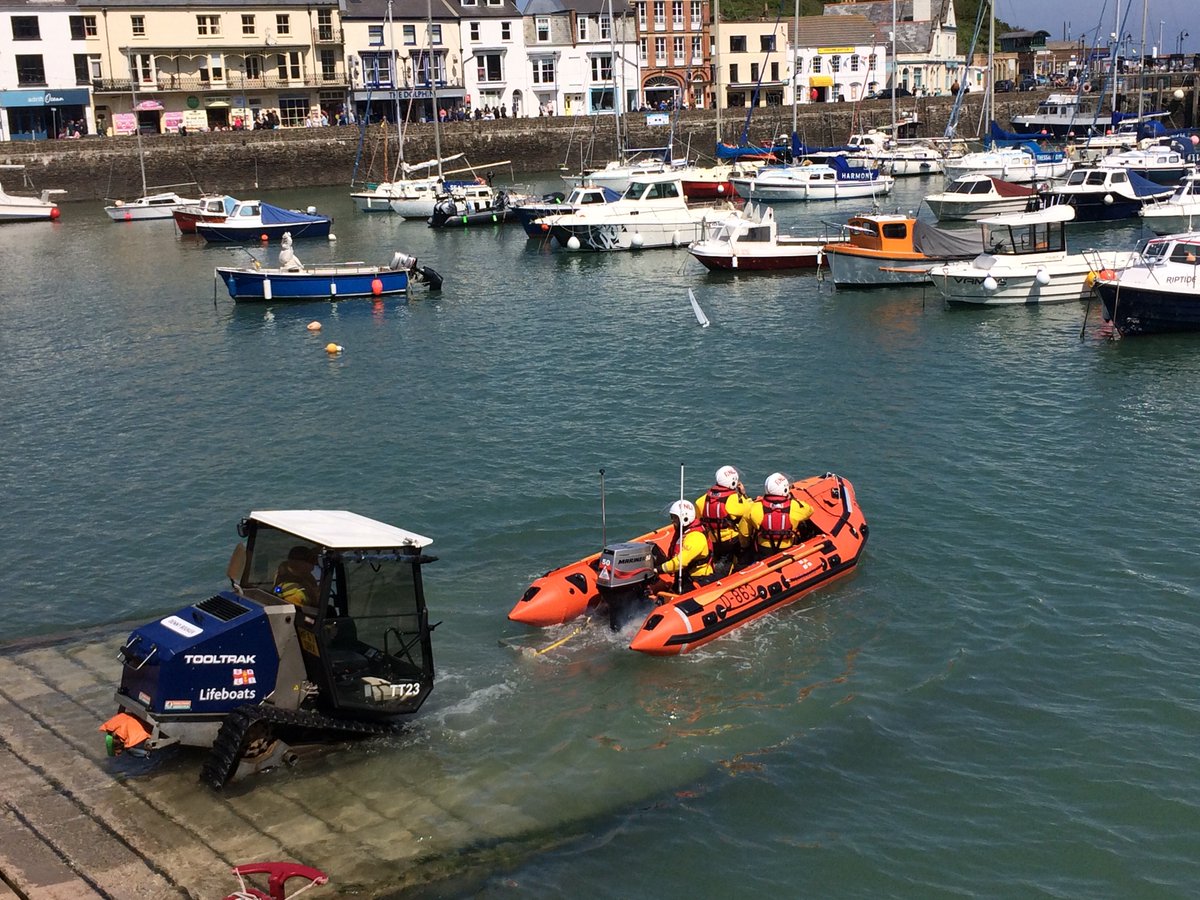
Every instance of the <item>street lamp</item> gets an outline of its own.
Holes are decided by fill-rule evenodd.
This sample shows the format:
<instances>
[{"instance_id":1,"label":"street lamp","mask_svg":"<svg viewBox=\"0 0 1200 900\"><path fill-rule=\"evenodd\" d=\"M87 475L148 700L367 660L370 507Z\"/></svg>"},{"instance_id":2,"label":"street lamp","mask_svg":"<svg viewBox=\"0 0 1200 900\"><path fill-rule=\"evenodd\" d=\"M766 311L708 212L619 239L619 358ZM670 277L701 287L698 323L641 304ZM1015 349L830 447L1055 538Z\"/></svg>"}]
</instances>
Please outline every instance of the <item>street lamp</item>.
<instances>
[{"instance_id":1,"label":"street lamp","mask_svg":"<svg viewBox=\"0 0 1200 900\"><path fill-rule=\"evenodd\" d=\"M1182 55L1183 51L1183 40L1190 36L1186 30L1182 30L1179 34L1177 41L1177 53Z\"/></svg>"}]
</instances>

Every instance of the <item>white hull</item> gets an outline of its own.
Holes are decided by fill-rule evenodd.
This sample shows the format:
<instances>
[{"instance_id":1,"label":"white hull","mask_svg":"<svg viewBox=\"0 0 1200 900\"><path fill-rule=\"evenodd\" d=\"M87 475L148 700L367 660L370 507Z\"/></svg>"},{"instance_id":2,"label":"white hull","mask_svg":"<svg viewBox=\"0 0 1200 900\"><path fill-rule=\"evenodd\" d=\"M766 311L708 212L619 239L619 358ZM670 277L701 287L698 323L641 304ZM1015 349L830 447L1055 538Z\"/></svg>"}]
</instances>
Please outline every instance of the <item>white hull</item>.
<instances>
[{"instance_id":1,"label":"white hull","mask_svg":"<svg viewBox=\"0 0 1200 900\"><path fill-rule=\"evenodd\" d=\"M774 201L811 201L868 198L890 193L895 180L890 176L881 176L869 181L819 181L802 177L777 177L764 180L761 176L753 178L735 178L730 180L739 196L749 200Z\"/></svg>"},{"instance_id":2,"label":"white hull","mask_svg":"<svg viewBox=\"0 0 1200 900\"><path fill-rule=\"evenodd\" d=\"M52 218L58 207L55 203L42 201L36 198L27 198L5 194L0 197L0 222L48 220Z\"/></svg>"},{"instance_id":3,"label":"white hull","mask_svg":"<svg viewBox=\"0 0 1200 900\"><path fill-rule=\"evenodd\" d=\"M200 205L201 200L184 198L172 193L146 196L130 202L118 201L112 205L104 208L110 219L116 222L125 221L140 221L164 219L173 219L174 210Z\"/></svg>"},{"instance_id":4,"label":"white hull","mask_svg":"<svg viewBox=\"0 0 1200 900\"><path fill-rule=\"evenodd\" d=\"M923 153L906 154L900 151L894 155L881 157L878 160L891 175L898 177L909 177L941 173L943 169L943 162L941 157L931 151Z\"/></svg>"},{"instance_id":5,"label":"white hull","mask_svg":"<svg viewBox=\"0 0 1200 900\"><path fill-rule=\"evenodd\" d=\"M581 249L609 251L676 247L685 246L704 237L705 225L703 212L694 217L686 219L666 219L654 221L645 216L627 219L598 222L550 222L551 233L561 245L571 249L570 240L572 236L578 240Z\"/></svg>"},{"instance_id":6,"label":"white hull","mask_svg":"<svg viewBox=\"0 0 1200 900\"><path fill-rule=\"evenodd\" d=\"M969 174L981 174L1012 183L1026 184L1066 176L1074 166L1070 160L1048 163L1025 163L1021 161L988 162L981 159L973 159L969 155L959 160L949 161L943 167L946 175L952 179L957 179Z\"/></svg>"},{"instance_id":7,"label":"white hull","mask_svg":"<svg viewBox=\"0 0 1200 900\"><path fill-rule=\"evenodd\" d=\"M824 259L830 271L830 276L836 286L875 286L925 284L931 281L927 270L937 263L928 261L895 259L879 255L865 256L843 251L836 248L827 248L824 253ZM919 269L923 271L894 271L897 269Z\"/></svg>"},{"instance_id":8,"label":"white hull","mask_svg":"<svg viewBox=\"0 0 1200 900\"><path fill-rule=\"evenodd\" d=\"M947 303L980 306L1031 305L1085 300L1091 295L1092 273L1100 269L1122 269L1138 258L1136 253L1091 251L1086 254L1051 254L1041 261L1028 258L1020 265L1009 264L985 254L975 260L935 267L931 272L933 284ZM1043 284L1038 279L1039 273L1047 283ZM995 286L989 289L989 279Z\"/></svg>"},{"instance_id":9,"label":"white hull","mask_svg":"<svg viewBox=\"0 0 1200 900\"><path fill-rule=\"evenodd\" d=\"M390 190L385 190L382 185L374 191L358 192L350 195L355 204L358 211L365 212L386 212L391 211L391 202L393 198Z\"/></svg>"},{"instance_id":10,"label":"white hull","mask_svg":"<svg viewBox=\"0 0 1200 900\"><path fill-rule=\"evenodd\" d=\"M1028 204L1028 198L1021 197L1015 198L991 199L977 203L954 200L937 199L927 196L925 200L927 205L938 220L972 221L997 215L1025 211Z\"/></svg>"}]
</instances>

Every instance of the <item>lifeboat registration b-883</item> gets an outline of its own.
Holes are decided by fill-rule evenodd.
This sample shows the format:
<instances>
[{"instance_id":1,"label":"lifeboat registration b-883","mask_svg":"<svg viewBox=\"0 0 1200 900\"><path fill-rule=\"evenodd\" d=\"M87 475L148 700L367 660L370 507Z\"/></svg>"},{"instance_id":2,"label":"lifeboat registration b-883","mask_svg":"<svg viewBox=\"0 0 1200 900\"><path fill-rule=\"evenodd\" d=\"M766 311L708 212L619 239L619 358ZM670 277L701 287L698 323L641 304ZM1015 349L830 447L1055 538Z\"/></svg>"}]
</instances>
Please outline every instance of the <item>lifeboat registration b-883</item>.
<instances>
[{"instance_id":1,"label":"lifeboat registration b-883","mask_svg":"<svg viewBox=\"0 0 1200 900\"><path fill-rule=\"evenodd\" d=\"M670 547L675 527L669 525L547 573L533 583L509 613L509 620L544 627L563 623L607 606L615 624L617 604L644 603L644 618L629 648L654 655L673 655L688 652L854 571L870 532L849 481L832 473L793 482L790 495L812 507L812 517L801 526L803 538L788 548L684 593L674 593L670 575L655 575L639 558L639 546L661 560Z\"/></svg>"}]
</instances>

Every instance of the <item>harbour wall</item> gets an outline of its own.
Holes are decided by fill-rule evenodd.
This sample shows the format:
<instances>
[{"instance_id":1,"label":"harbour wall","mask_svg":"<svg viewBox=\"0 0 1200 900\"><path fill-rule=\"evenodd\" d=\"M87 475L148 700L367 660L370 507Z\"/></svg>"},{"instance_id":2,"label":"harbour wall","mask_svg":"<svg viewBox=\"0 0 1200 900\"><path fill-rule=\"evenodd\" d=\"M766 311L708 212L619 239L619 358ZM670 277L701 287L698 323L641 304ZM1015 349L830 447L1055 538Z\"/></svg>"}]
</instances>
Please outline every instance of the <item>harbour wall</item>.
<instances>
[{"instance_id":1,"label":"harbour wall","mask_svg":"<svg viewBox=\"0 0 1200 900\"><path fill-rule=\"evenodd\" d=\"M350 184L357 171L357 181L379 180L394 166L397 147L394 132L386 146L380 128L373 126L363 136L357 126L143 136L142 143L148 186L182 185L242 195L257 190ZM528 173L565 168L578 170L583 160L607 160L615 154L615 130L611 116L531 118L449 122L440 129L442 154L463 153L463 160L452 165L479 165L481 175L493 170L501 184ZM142 193L136 137L90 137L77 139L0 144L0 163L25 164L27 176L36 188L65 188L67 201L136 197ZM810 145L837 145L855 131L889 127L891 111L888 101L802 106L797 126L802 139ZM675 127L674 153L703 161L711 156L716 135L713 111L682 111ZM941 136L952 110L951 97L906 99L900 103L901 116L916 114L922 136ZM791 107L756 108L750 121L749 138L757 142L791 132ZM663 146L668 136L667 126L649 126L643 114L625 116L628 147ZM435 157L435 134L431 124L412 124L406 128L405 157L410 163ZM1006 123L1013 115L1031 111L1039 95L1025 93L997 99L997 118ZM959 135L978 132L982 95L968 95L960 115ZM1190 124L1194 117L1195 92L1182 101L1167 97L1175 124ZM723 138L736 144L745 123L744 114L731 110L724 112ZM20 179L7 174L2 183L11 191L21 188Z\"/></svg>"}]
</instances>

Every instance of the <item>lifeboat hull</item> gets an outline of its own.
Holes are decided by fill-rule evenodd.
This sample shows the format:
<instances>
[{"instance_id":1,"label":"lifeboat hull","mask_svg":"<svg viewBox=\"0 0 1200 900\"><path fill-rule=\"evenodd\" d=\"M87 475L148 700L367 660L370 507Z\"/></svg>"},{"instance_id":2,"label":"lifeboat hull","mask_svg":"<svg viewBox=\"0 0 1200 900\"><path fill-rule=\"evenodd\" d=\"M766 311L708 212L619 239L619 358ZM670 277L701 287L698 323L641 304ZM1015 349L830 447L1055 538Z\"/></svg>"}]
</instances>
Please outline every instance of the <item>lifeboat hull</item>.
<instances>
[{"instance_id":1,"label":"lifeboat hull","mask_svg":"<svg viewBox=\"0 0 1200 900\"><path fill-rule=\"evenodd\" d=\"M658 583L658 604L642 623L629 648L653 655L674 655L689 652L755 619L761 617L851 573L857 567L869 530L849 481L832 473L792 483L792 496L812 506L811 536L794 546L685 594L673 594L668 580ZM541 626L561 624L591 611L602 603L595 583L599 553L552 571L535 581L509 613L510 620ZM671 525L633 539L653 543L665 552L673 535Z\"/></svg>"}]
</instances>

